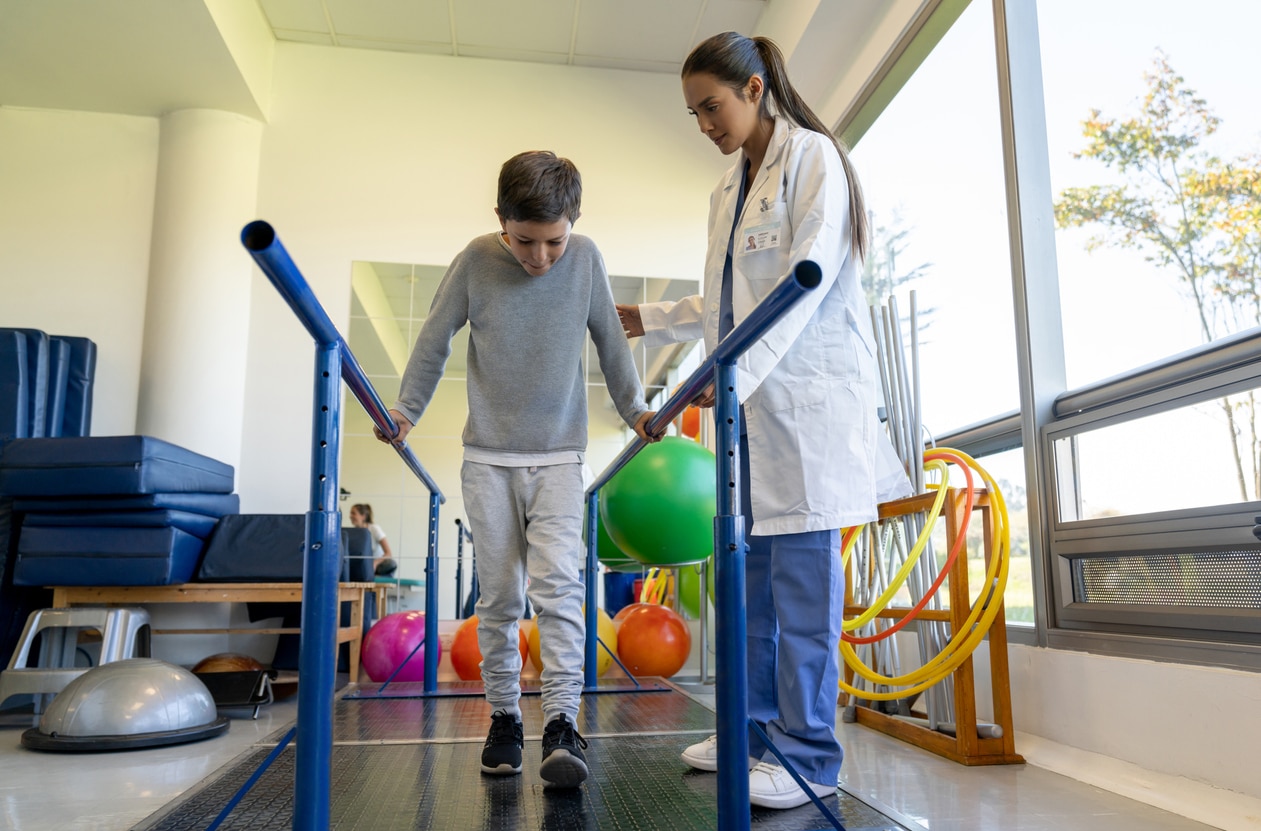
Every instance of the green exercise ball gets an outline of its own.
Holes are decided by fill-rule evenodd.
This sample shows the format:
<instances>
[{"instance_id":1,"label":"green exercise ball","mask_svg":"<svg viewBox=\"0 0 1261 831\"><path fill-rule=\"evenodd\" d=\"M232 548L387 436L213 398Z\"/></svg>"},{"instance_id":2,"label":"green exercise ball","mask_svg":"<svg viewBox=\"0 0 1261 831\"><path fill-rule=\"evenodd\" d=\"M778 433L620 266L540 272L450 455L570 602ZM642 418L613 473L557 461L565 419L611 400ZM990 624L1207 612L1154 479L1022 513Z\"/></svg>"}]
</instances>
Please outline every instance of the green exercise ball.
<instances>
[{"instance_id":1,"label":"green exercise ball","mask_svg":"<svg viewBox=\"0 0 1261 831\"><path fill-rule=\"evenodd\" d=\"M713 527L716 510L715 456L712 452L698 443L682 437L669 436L656 443L648 445L629 461L603 488L600 495L600 514L611 539L619 549L641 563L652 566L673 566L702 562L713 553Z\"/></svg>"},{"instance_id":2,"label":"green exercise ball","mask_svg":"<svg viewBox=\"0 0 1261 831\"><path fill-rule=\"evenodd\" d=\"M600 562L613 571L628 573L637 573L643 570L643 565L618 548L609 535L600 510L597 510L597 557ZM586 542L587 525L584 512L583 535L584 547Z\"/></svg>"},{"instance_id":3,"label":"green exercise ball","mask_svg":"<svg viewBox=\"0 0 1261 831\"><path fill-rule=\"evenodd\" d=\"M700 564L678 567L679 598L681 606L694 619L699 618L700 612ZM709 605L712 609L714 594L714 579L713 560L712 556L706 561L707 569L707 592L709 600Z\"/></svg>"}]
</instances>

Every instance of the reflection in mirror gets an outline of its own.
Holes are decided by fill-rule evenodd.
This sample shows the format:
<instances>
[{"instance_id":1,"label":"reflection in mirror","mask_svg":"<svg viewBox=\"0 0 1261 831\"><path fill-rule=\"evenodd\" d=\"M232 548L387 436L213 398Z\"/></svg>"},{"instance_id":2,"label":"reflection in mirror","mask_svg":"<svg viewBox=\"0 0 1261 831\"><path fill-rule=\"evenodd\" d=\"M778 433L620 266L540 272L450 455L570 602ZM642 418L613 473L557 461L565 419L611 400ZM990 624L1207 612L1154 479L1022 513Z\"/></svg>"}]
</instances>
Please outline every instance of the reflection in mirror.
<instances>
[{"instance_id":1,"label":"reflection in mirror","mask_svg":"<svg viewBox=\"0 0 1261 831\"><path fill-rule=\"evenodd\" d=\"M428 550L429 492L372 433L372 422L349 395L343 408L341 486L350 493L342 504L343 522L349 525L349 506L360 502L372 505L375 522L385 532L399 567L382 613L424 608L424 563ZM396 401L402 372L447 267L356 261L352 266L348 345L388 408ZM463 594L457 599L457 530L453 520L465 518L460 482L463 451L461 436L468 413L466 382L467 327L453 338L451 356L428 410L409 435L408 444L442 490L447 502L441 506L438 537L440 618L454 618L469 589L475 544L463 546ZM586 461L594 474L601 472L634 436L621 420L608 394L593 343L588 336L584 361L588 390L589 435ZM650 408L659 407L676 384L695 368L699 349L692 343L650 348L637 339L629 342ZM694 281L616 276L609 278L615 301L621 305L682 298L698 291Z\"/></svg>"}]
</instances>

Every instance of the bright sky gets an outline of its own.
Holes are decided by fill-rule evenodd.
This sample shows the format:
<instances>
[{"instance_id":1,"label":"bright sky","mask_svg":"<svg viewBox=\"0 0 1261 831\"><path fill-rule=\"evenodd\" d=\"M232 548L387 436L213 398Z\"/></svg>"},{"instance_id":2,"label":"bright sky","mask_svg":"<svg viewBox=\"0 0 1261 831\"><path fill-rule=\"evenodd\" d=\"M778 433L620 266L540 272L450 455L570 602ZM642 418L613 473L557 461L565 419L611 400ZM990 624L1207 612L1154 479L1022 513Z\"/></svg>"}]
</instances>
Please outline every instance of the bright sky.
<instances>
[{"instance_id":1,"label":"bright sky","mask_svg":"<svg viewBox=\"0 0 1261 831\"><path fill-rule=\"evenodd\" d=\"M909 235L899 261L903 270L928 262L927 277L916 285L920 308L931 307L921 358L927 428L941 433L1017 407L1010 276L990 4L975 1L855 150L854 158L877 224L888 224L896 211ZM1136 113L1158 48L1223 122L1210 149L1225 157L1261 152L1261 115L1255 83L1261 76L1261 52L1254 41L1261 28L1261 4L1245 0L1204 0L1190 14L1186 3L1164 0L1044 0L1038 5L1052 188L1099 183L1109 174L1097 163L1073 160L1070 154L1083 146L1080 123L1093 107L1119 119ZM1089 383L1200 345L1192 302L1181 294L1174 275L1157 272L1134 251L1085 253L1086 232L1061 233L1058 254L1069 388ZM1099 466L1116 474L1112 483L1098 477L1099 499L1112 505L1123 499L1138 472L1130 463ZM1225 429L1195 416L1203 441L1219 443L1203 456L1221 461ZM1205 476L1233 487L1233 474L1209 467ZM1227 487L1220 499L1235 502L1238 492ZM908 288L899 289L898 304L906 310ZM1151 496L1135 498L1151 510ZM1168 432L1147 439L1167 440ZM1208 503L1220 497L1206 491Z\"/></svg>"}]
</instances>

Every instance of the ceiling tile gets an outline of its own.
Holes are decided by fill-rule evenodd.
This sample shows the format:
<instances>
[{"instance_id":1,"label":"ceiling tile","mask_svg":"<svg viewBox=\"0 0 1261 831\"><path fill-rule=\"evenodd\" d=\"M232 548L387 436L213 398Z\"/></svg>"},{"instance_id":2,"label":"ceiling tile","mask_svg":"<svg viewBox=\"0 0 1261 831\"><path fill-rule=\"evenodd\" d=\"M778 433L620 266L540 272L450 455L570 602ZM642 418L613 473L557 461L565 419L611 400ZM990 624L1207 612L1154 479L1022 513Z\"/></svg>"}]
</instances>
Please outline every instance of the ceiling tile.
<instances>
[{"instance_id":1,"label":"ceiling tile","mask_svg":"<svg viewBox=\"0 0 1261 831\"><path fill-rule=\"evenodd\" d=\"M640 0L630 3L619 0L584 0L581 9L574 52L575 56L616 58L665 63L682 61L690 45L702 5L701 0Z\"/></svg>"},{"instance_id":2,"label":"ceiling tile","mask_svg":"<svg viewBox=\"0 0 1261 831\"><path fill-rule=\"evenodd\" d=\"M460 53L465 55L465 47L495 47L511 50L569 55L574 17L578 4L573 0L453 0L453 12L455 19L455 34Z\"/></svg>"},{"instance_id":3,"label":"ceiling tile","mask_svg":"<svg viewBox=\"0 0 1261 831\"><path fill-rule=\"evenodd\" d=\"M340 41L344 35L390 42L410 41L422 43L451 42L450 22L446 0L325 0L335 33Z\"/></svg>"},{"instance_id":4,"label":"ceiling tile","mask_svg":"<svg viewBox=\"0 0 1261 831\"><path fill-rule=\"evenodd\" d=\"M266 17L273 28L309 32L328 32L329 28L327 19L321 0L260 0L260 5Z\"/></svg>"},{"instance_id":5,"label":"ceiling tile","mask_svg":"<svg viewBox=\"0 0 1261 831\"><path fill-rule=\"evenodd\" d=\"M696 28L694 42L688 45L688 51L697 43L712 35L728 31L734 31L750 36L756 33L756 28L762 13L767 5L765 0L711 0L706 5Z\"/></svg>"}]
</instances>

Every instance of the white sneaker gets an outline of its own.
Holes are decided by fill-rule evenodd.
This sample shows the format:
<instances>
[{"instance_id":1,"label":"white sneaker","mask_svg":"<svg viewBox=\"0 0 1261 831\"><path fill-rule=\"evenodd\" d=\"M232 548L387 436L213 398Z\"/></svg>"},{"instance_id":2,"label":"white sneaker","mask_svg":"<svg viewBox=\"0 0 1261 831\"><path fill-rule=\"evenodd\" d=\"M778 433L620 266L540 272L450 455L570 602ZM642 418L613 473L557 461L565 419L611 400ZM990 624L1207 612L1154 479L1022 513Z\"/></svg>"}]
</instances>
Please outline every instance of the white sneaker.
<instances>
[{"instance_id":1,"label":"white sneaker","mask_svg":"<svg viewBox=\"0 0 1261 831\"><path fill-rule=\"evenodd\" d=\"M809 795L800 788L786 769L778 765L760 762L750 772L749 777L750 804L757 806L774 809L788 809L800 806L810 801ZM836 794L837 784L828 785L806 782L815 795L822 798Z\"/></svg>"},{"instance_id":2,"label":"white sneaker","mask_svg":"<svg viewBox=\"0 0 1261 831\"><path fill-rule=\"evenodd\" d=\"M715 772L718 768L717 735L710 737L699 743L687 747L681 754L681 759L691 767L699 770ZM748 759L748 764L750 771L760 761L751 755Z\"/></svg>"}]
</instances>

